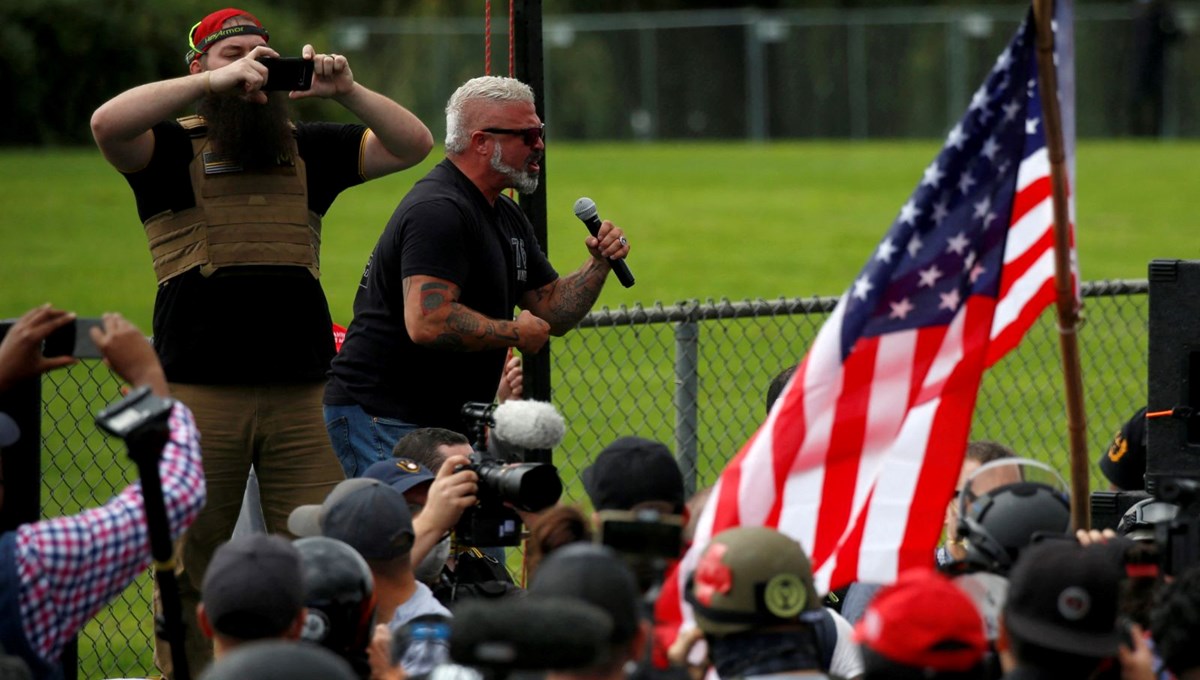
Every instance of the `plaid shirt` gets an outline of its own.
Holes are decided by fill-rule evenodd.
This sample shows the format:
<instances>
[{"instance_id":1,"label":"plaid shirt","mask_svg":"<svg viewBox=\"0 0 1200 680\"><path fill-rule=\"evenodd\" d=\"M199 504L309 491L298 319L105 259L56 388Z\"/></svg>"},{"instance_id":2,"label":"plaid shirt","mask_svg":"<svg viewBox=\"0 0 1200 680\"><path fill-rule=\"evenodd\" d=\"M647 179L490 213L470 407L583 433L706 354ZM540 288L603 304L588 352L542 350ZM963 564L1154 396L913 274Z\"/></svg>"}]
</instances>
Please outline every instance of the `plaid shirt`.
<instances>
[{"instance_id":1,"label":"plaid shirt","mask_svg":"<svg viewBox=\"0 0 1200 680\"><path fill-rule=\"evenodd\" d=\"M20 526L17 530L15 563L20 585L18 599L24 635L33 649L46 662L56 663L66 642L88 621L152 562L140 482L134 483L103 506L68 517L61 517ZM200 458L199 436L189 409L177 401L169 420L170 435L158 467L172 538L177 538L198 514L205 501L205 484Z\"/></svg>"}]
</instances>

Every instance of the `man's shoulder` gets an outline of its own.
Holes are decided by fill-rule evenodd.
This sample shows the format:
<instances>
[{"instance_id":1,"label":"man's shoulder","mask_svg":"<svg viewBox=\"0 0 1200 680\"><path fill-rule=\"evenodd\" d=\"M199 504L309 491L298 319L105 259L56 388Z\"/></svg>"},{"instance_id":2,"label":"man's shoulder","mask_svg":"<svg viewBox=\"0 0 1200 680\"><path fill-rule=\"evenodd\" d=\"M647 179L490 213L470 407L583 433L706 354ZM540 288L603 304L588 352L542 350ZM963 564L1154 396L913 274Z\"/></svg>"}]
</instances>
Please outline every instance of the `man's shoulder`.
<instances>
[{"instance_id":1,"label":"man's shoulder","mask_svg":"<svg viewBox=\"0 0 1200 680\"><path fill-rule=\"evenodd\" d=\"M364 125L356 123L339 123L323 121L292 121L293 133L302 156L317 153L325 153L341 148L350 147L360 149L368 128Z\"/></svg>"},{"instance_id":2,"label":"man's shoulder","mask_svg":"<svg viewBox=\"0 0 1200 680\"><path fill-rule=\"evenodd\" d=\"M397 218L402 218L417 215L423 218L431 216L458 213L464 220L475 215L474 205L470 196L459 183L439 166L430 171L426 176L416 182L413 187L401 201L396 212Z\"/></svg>"},{"instance_id":3,"label":"man's shoulder","mask_svg":"<svg viewBox=\"0 0 1200 680\"><path fill-rule=\"evenodd\" d=\"M421 582L416 582L416 588L411 596L397 607L392 619L389 623L389 627L394 630L421 616L434 615L452 617L452 612L436 599L431 589Z\"/></svg>"}]
</instances>

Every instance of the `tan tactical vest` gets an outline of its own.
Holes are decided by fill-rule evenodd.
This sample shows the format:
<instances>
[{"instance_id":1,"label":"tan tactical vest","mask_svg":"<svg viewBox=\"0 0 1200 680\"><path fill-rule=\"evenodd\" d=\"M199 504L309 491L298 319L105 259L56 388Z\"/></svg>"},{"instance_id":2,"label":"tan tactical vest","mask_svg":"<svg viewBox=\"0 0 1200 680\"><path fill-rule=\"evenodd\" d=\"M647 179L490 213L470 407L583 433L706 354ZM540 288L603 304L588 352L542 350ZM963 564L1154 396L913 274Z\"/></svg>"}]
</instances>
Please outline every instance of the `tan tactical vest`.
<instances>
[{"instance_id":1,"label":"tan tactical vest","mask_svg":"<svg viewBox=\"0 0 1200 680\"><path fill-rule=\"evenodd\" d=\"M151 217L144 224L159 284L198 266L205 277L222 267L237 265L276 265L305 267L318 278L321 218L309 210L305 166L294 147L291 155L294 164L247 172L241 170L236 161L215 154L208 140L204 120L196 115L178 120L191 135L194 155L189 168L196 206L179 212L167 211Z\"/></svg>"}]
</instances>

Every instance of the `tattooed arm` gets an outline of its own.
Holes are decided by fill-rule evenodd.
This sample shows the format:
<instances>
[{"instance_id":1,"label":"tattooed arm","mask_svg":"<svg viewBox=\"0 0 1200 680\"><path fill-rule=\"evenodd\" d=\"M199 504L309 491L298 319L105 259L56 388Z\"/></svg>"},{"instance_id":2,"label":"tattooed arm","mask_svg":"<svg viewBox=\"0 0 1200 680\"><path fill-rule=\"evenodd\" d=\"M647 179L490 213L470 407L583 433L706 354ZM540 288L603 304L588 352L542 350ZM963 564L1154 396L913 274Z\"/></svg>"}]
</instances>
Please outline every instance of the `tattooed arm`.
<instances>
[{"instance_id":1,"label":"tattooed arm","mask_svg":"<svg viewBox=\"0 0 1200 680\"><path fill-rule=\"evenodd\" d=\"M493 319L459 303L460 288L447 280L425 275L415 275L403 278L405 324L410 337L416 344L456 351L475 351L492 348L515 347L524 352L537 353L545 343L551 330L549 324L529 311L523 311L515 321Z\"/></svg>"},{"instance_id":2,"label":"tattooed arm","mask_svg":"<svg viewBox=\"0 0 1200 680\"><path fill-rule=\"evenodd\" d=\"M610 269L609 258L623 258L629 253L629 245L623 238L623 231L605 219L596 237L588 237L585 242L591 256L578 271L525 294L521 300L521 307L548 321L550 325L550 333L556 336L563 335L577 324L592 308L600 293Z\"/></svg>"}]
</instances>

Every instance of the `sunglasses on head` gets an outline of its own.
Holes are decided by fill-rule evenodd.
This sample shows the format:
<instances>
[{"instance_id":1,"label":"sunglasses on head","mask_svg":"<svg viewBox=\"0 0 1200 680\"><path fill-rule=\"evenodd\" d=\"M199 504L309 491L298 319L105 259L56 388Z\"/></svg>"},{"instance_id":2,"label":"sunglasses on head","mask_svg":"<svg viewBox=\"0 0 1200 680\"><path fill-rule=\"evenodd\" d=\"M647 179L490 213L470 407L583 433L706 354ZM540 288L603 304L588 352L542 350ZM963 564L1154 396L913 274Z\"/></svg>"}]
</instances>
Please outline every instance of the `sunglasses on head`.
<instances>
[{"instance_id":1,"label":"sunglasses on head","mask_svg":"<svg viewBox=\"0 0 1200 680\"><path fill-rule=\"evenodd\" d=\"M527 146L532 147L536 144L539 139L545 140L545 124L539 126L521 129L497 128L486 128L482 129L483 132L499 134L504 134L522 137L524 142Z\"/></svg>"}]
</instances>

